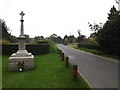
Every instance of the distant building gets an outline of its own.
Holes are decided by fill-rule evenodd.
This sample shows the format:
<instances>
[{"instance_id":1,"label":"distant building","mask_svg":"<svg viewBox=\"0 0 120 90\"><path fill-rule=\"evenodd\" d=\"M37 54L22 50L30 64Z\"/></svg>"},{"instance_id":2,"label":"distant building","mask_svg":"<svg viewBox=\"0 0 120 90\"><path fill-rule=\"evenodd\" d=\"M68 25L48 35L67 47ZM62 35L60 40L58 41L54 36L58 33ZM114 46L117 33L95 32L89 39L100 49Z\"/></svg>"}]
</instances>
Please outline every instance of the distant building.
<instances>
[{"instance_id":1,"label":"distant building","mask_svg":"<svg viewBox=\"0 0 120 90\"><path fill-rule=\"evenodd\" d=\"M34 38L30 38L30 43L35 43L35 39Z\"/></svg>"}]
</instances>

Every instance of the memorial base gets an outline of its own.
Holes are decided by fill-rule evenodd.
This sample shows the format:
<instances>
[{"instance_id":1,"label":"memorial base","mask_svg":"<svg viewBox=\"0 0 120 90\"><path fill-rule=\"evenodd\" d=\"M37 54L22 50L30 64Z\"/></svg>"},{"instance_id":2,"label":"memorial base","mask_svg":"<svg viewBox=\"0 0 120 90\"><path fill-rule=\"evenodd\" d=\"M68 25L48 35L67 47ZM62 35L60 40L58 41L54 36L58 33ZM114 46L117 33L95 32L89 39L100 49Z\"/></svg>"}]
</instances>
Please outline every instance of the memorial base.
<instances>
[{"instance_id":1,"label":"memorial base","mask_svg":"<svg viewBox=\"0 0 120 90\"><path fill-rule=\"evenodd\" d=\"M29 53L25 50L18 50L18 52L13 54L9 57L9 63L8 61L9 66L8 64L8 70L11 71L19 71L21 68L23 72L23 70L29 70L34 68L34 56L30 53Z\"/></svg>"}]
</instances>

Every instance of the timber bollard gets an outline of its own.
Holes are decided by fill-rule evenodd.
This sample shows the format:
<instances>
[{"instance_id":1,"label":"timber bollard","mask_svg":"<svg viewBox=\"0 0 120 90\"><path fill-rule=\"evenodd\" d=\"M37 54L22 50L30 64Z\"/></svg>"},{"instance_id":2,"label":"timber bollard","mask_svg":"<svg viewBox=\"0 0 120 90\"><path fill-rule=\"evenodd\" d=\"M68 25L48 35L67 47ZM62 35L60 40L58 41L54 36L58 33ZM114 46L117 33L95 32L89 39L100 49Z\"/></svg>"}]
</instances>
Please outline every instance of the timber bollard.
<instances>
[{"instance_id":1,"label":"timber bollard","mask_svg":"<svg viewBox=\"0 0 120 90\"><path fill-rule=\"evenodd\" d=\"M62 53L62 61L64 61L64 53Z\"/></svg>"},{"instance_id":2,"label":"timber bollard","mask_svg":"<svg viewBox=\"0 0 120 90\"><path fill-rule=\"evenodd\" d=\"M73 80L77 81L77 65L74 65L73 68Z\"/></svg>"},{"instance_id":3,"label":"timber bollard","mask_svg":"<svg viewBox=\"0 0 120 90\"><path fill-rule=\"evenodd\" d=\"M68 66L69 62L69 58L67 57L66 57L66 66L68 69L69 64Z\"/></svg>"}]
</instances>

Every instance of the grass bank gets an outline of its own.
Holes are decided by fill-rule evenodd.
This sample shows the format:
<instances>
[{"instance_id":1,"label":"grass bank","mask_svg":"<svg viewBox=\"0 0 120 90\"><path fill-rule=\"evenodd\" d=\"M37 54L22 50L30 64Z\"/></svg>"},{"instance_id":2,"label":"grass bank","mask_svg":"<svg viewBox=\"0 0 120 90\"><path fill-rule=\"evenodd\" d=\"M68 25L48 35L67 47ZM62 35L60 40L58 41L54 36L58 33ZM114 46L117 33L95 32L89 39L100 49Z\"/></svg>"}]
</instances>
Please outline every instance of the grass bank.
<instances>
[{"instance_id":1,"label":"grass bank","mask_svg":"<svg viewBox=\"0 0 120 90\"><path fill-rule=\"evenodd\" d=\"M2 82L3 88L89 88L89 87L86 82L81 78L83 77L78 76L78 81L73 81L72 70L73 68L71 64L69 68L66 68L65 66L65 62L61 60L58 54L54 53L49 53L51 54L47 54L35 56L35 69L33 70L21 72L9 72L8 69L8 57L10 56L3 56L2 63L2 76L3 74L2 80L3 78Z\"/></svg>"},{"instance_id":2,"label":"grass bank","mask_svg":"<svg viewBox=\"0 0 120 90\"><path fill-rule=\"evenodd\" d=\"M80 50L91 53L98 55L107 57L115 59L120 60L120 56L118 56L108 55L99 50L93 49L81 48L80 48L76 45L67 45L67 46Z\"/></svg>"}]
</instances>

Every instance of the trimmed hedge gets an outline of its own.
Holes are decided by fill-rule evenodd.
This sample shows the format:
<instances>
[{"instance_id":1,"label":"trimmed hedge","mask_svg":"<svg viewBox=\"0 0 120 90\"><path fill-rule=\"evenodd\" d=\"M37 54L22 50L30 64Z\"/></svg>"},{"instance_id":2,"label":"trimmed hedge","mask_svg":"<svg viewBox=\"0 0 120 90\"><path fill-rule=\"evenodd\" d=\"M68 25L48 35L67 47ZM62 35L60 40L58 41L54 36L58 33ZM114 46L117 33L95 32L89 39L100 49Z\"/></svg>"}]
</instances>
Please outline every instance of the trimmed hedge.
<instances>
[{"instance_id":1,"label":"trimmed hedge","mask_svg":"<svg viewBox=\"0 0 120 90\"><path fill-rule=\"evenodd\" d=\"M84 48L91 49L95 49L99 50L100 48L98 44L94 44L90 43L92 44L84 43L79 43L78 46L80 48Z\"/></svg>"},{"instance_id":2,"label":"trimmed hedge","mask_svg":"<svg viewBox=\"0 0 120 90\"><path fill-rule=\"evenodd\" d=\"M35 54L39 55L37 54L44 54L49 53L49 45L47 44L39 44L37 45L27 45L26 48L28 52L30 52L35 55Z\"/></svg>"},{"instance_id":3,"label":"trimmed hedge","mask_svg":"<svg viewBox=\"0 0 120 90\"><path fill-rule=\"evenodd\" d=\"M38 40L37 43L40 44L48 44L48 41L46 40Z\"/></svg>"},{"instance_id":4,"label":"trimmed hedge","mask_svg":"<svg viewBox=\"0 0 120 90\"><path fill-rule=\"evenodd\" d=\"M27 51L33 54L33 55L37 55L42 54L49 53L49 45L47 44L27 44L26 47ZM2 54L5 55L10 55L17 52L18 50L18 45L16 44L2 44Z\"/></svg>"}]
</instances>

